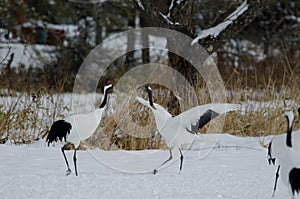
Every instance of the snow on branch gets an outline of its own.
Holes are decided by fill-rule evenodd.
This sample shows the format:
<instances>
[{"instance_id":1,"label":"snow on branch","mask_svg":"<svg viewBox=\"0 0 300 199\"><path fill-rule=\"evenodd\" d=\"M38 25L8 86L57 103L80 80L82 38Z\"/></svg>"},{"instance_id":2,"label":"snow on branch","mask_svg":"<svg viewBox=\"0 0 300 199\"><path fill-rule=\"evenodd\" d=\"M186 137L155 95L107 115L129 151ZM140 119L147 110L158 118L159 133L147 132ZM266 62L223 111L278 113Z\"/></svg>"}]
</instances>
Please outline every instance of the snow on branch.
<instances>
[{"instance_id":1,"label":"snow on branch","mask_svg":"<svg viewBox=\"0 0 300 199\"><path fill-rule=\"evenodd\" d=\"M192 41L191 45L195 45L193 44L198 43L199 40L205 38L209 36L213 36L211 37L215 38L225 29L227 29L225 28L233 22L228 20L226 21L225 21L221 23L214 27L204 30L201 31L196 38Z\"/></svg>"},{"instance_id":2,"label":"snow on branch","mask_svg":"<svg viewBox=\"0 0 300 199\"><path fill-rule=\"evenodd\" d=\"M198 41L209 36L215 38L224 30L231 24L241 15L245 12L248 8L247 0L245 0L238 8L227 17L225 19L223 22L213 27L208 29L202 30L192 42L191 45L193 45L196 43L198 43Z\"/></svg>"},{"instance_id":3,"label":"snow on branch","mask_svg":"<svg viewBox=\"0 0 300 199\"><path fill-rule=\"evenodd\" d=\"M169 25L174 25L174 22L169 19L169 17L160 12L159 13L166 21Z\"/></svg>"},{"instance_id":4,"label":"snow on branch","mask_svg":"<svg viewBox=\"0 0 300 199\"><path fill-rule=\"evenodd\" d=\"M226 20L230 20L232 21L237 19L237 17L244 13L248 8L247 0L245 0L238 8L225 19L226 22Z\"/></svg>"},{"instance_id":5,"label":"snow on branch","mask_svg":"<svg viewBox=\"0 0 300 199\"><path fill-rule=\"evenodd\" d=\"M144 11L145 9L141 1L142 0L135 0L135 1L140 8Z\"/></svg>"},{"instance_id":6,"label":"snow on branch","mask_svg":"<svg viewBox=\"0 0 300 199\"><path fill-rule=\"evenodd\" d=\"M179 5L183 3L182 2L186 1L184 0L172 0L168 9L168 13L166 15L160 12L159 12L160 14L166 22L170 25L179 25L179 22L173 22L172 19L171 12L172 14L173 10L178 8L178 6L181 10L182 9L182 5Z\"/></svg>"},{"instance_id":7,"label":"snow on branch","mask_svg":"<svg viewBox=\"0 0 300 199\"><path fill-rule=\"evenodd\" d=\"M286 16L285 19L295 21L295 22L300 23L300 17L293 16L289 15L290 16Z\"/></svg>"},{"instance_id":8,"label":"snow on branch","mask_svg":"<svg viewBox=\"0 0 300 199\"><path fill-rule=\"evenodd\" d=\"M174 6L174 1L176 0L172 0L168 10L170 11L168 12L167 17L170 18L171 16L171 12Z\"/></svg>"}]
</instances>

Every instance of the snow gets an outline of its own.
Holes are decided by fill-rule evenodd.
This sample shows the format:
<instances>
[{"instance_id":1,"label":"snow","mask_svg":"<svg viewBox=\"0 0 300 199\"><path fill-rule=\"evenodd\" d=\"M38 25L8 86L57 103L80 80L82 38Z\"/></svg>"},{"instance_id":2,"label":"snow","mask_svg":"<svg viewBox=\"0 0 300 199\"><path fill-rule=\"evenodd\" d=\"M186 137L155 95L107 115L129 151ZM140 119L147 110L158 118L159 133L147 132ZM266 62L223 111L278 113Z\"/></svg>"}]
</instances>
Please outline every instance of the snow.
<instances>
[{"instance_id":1,"label":"snow","mask_svg":"<svg viewBox=\"0 0 300 199\"><path fill-rule=\"evenodd\" d=\"M159 11L160 14L166 21L169 25L175 25L173 24L178 25L180 24L177 22L175 23L170 20L169 17L160 12Z\"/></svg>"},{"instance_id":2,"label":"snow","mask_svg":"<svg viewBox=\"0 0 300 199\"><path fill-rule=\"evenodd\" d=\"M167 17L169 18L172 16L170 15L172 10L174 6L174 1L176 0L172 0L168 10L170 11L168 12Z\"/></svg>"},{"instance_id":3,"label":"snow","mask_svg":"<svg viewBox=\"0 0 300 199\"><path fill-rule=\"evenodd\" d=\"M57 49L55 46L45 45L32 45L28 44L6 43L0 43L0 60L1 64L0 66L5 66L8 62L12 53L14 53L13 63L12 61L11 66L12 67L17 67L21 65L24 65L26 69L27 68L31 66L34 67L42 67L46 64L48 64L57 60Z\"/></svg>"},{"instance_id":4,"label":"snow","mask_svg":"<svg viewBox=\"0 0 300 199\"><path fill-rule=\"evenodd\" d=\"M259 145L260 138L243 138L221 134L216 146L209 155L199 160L199 154L201 150L197 149L199 142L195 143L194 149L184 153L183 171L178 175L179 165L178 159L154 175L150 173L132 173L122 172L103 165L100 161L114 163L124 170L128 167L132 169L143 168L152 168L168 157L168 152L163 150L139 151L103 151L99 150L81 151L77 152L79 174L77 178L74 173L65 177L66 166L59 147L46 147L44 140L28 145L17 146L8 144L0 145L0 194L2 199L15 198L110 198L142 198L146 199L159 198L197 198L214 199L218 198L233 199L244 199L255 198L260 199L271 198L275 176L277 166L269 166L267 160L267 151ZM279 179L275 198L281 199L289 198L286 188ZM73 151L66 152L72 170L73 166L72 160ZM175 150L174 157L178 158L179 153ZM98 153L102 159L94 158ZM147 159L148 154L155 154Z\"/></svg>"},{"instance_id":5,"label":"snow","mask_svg":"<svg viewBox=\"0 0 300 199\"><path fill-rule=\"evenodd\" d=\"M231 24L233 22L229 20L228 20L226 21L225 21L221 23L214 27L204 30L201 31L196 38L192 41L191 45L195 45L193 44L198 43L199 40L205 38L209 36L213 36L211 37L216 38L221 32L227 28L227 26Z\"/></svg>"},{"instance_id":6,"label":"snow","mask_svg":"<svg viewBox=\"0 0 300 199\"><path fill-rule=\"evenodd\" d=\"M225 21L227 20L231 20L231 21L235 20L248 9L247 0L245 0L237 9L226 18L225 17Z\"/></svg>"},{"instance_id":7,"label":"snow","mask_svg":"<svg viewBox=\"0 0 300 199\"><path fill-rule=\"evenodd\" d=\"M40 20L34 21L23 23L21 27L28 28L42 27L49 30L59 30L64 32L64 46L68 46L68 40L74 39L80 35L79 27L78 25L66 24L54 24L46 22ZM93 20L92 22L91 18L86 18L90 20L88 21L90 24L95 26ZM90 34L89 37L91 37ZM94 33L89 33L92 34ZM92 30L91 32L93 32ZM84 27L84 24L83 25Z\"/></svg>"},{"instance_id":8,"label":"snow","mask_svg":"<svg viewBox=\"0 0 300 199\"><path fill-rule=\"evenodd\" d=\"M168 13L166 15L160 12L159 12L160 14L166 21L169 25L181 25L177 22L174 23L170 18L171 18L171 12L174 7L175 1L176 0L172 0L168 9ZM176 1L177 5L178 4L182 3L180 1Z\"/></svg>"},{"instance_id":9,"label":"snow","mask_svg":"<svg viewBox=\"0 0 300 199\"><path fill-rule=\"evenodd\" d=\"M292 16L294 15L288 15L290 16L286 16L284 17L288 20L292 20L298 23L300 23L300 17Z\"/></svg>"},{"instance_id":10,"label":"snow","mask_svg":"<svg viewBox=\"0 0 300 199\"><path fill-rule=\"evenodd\" d=\"M112 52L116 52L116 48L119 51L126 51L127 47L124 43L124 38L127 42L128 36L127 34L134 34L134 50L141 49L142 49L146 46L143 46L143 40L142 35L140 31L135 30L134 32L126 33L120 35L118 34L113 34L106 40L100 48L104 50L110 55L115 53ZM167 44L167 39L164 37L159 36L150 34L148 34L149 44L148 42L150 54L150 62L160 63L164 63L165 65L168 61L168 57ZM136 51L134 56L138 60L141 56L142 51ZM102 60L97 59L97 63L101 63ZM94 52L97 58L96 53L97 54L99 50L98 50ZM98 56L102 56L104 55L100 55ZM118 48L115 47L117 46Z\"/></svg>"},{"instance_id":11,"label":"snow","mask_svg":"<svg viewBox=\"0 0 300 199\"><path fill-rule=\"evenodd\" d=\"M136 0L137 3L139 7L143 10L145 10L145 9L141 1L140 0Z\"/></svg>"},{"instance_id":12,"label":"snow","mask_svg":"<svg viewBox=\"0 0 300 199\"><path fill-rule=\"evenodd\" d=\"M20 40L20 38L19 37L15 37L15 39L13 33L7 30L8 29L0 28L0 42L3 43L10 41L13 42L19 42Z\"/></svg>"},{"instance_id":13,"label":"snow","mask_svg":"<svg viewBox=\"0 0 300 199\"><path fill-rule=\"evenodd\" d=\"M77 25L67 24L69 25L65 24L55 24L47 23L46 26L48 29L61 30L65 31L64 32L64 36L69 39L74 38L80 34L79 30L79 26Z\"/></svg>"},{"instance_id":14,"label":"snow","mask_svg":"<svg viewBox=\"0 0 300 199\"><path fill-rule=\"evenodd\" d=\"M242 4L221 23L211 28L200 31L197 36L192 42L191 45L193 45L196 43L198 43L198 41L209 36L211 36L214 38L215 38L232 23L242 14L248 9L248 7L247 0L245 0Z\"/></svg>"}]
</instances>

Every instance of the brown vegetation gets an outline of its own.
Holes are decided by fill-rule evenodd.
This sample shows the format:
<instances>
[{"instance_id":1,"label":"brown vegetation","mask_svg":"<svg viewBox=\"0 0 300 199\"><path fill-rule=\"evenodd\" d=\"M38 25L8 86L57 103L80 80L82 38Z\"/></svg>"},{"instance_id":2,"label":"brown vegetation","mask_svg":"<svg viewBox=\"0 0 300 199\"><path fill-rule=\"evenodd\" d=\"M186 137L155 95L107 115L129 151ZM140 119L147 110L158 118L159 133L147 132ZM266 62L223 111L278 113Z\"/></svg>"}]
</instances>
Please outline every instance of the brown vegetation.
<instances>
[{"instance_id":1,"label":"brown vegetation","mask_svg":"<svg viewBox=\"0 0 300 199\"><path fill-rule=\"evenodd\" d=\"M286 130L286 123L283 113L287 110L293 110L295 114L300 101L300 97L299 78L297 74L295 65L291 64L286 57L285 62L279 62L275 65L264 62L259 64L251 69L231 68L227 65L219 68L227 90L227 95L228 103L237 103L242 104L243 108L241 112L236 112L227 114L222 132L240 136L264 136L284 133ZM130 96L122 98L122 102L117 101L113 104L109 102L113 107L117 104L120 109L115 109L114 113L105 115L97 132L89 139L82 143L90 148L97 147L108 150L121 148L135 150L161 148L166 146L163 139L157 131L153 115L149 109L136 102L135 96L141 96L147 99L147 94L140 89L132 92ZM13 143L30 143L43 137L51 124L56 119L64 117L61 110L67 110L68 104L59 104L61 95L59 93L63 92L63 89L55 95L47 89L38 89L34 88L26 92L16 92L15 96L3 96L0 108L0 132L1 144L10 139ZM152 85L154 92L154 98L155 102L167 108L172 115L177 115L183 111L180 105L180 100L190 98L187 96L179 96L182 98L176 98L178 94L169 92L166 88L161 87L157 85ZM199 104L211 103L205 84L201 81L197 90L198 100ZM300 127L298 117L295 117L295 121L294 130ZM42 88L47 88L46 84L42 83L38 85ZM16 81L20 89L23 83ZM206 133L206 128L203 128L200 133ZM66 81L61 81L61 89ZM136 126L132 126L130 122L131 119ZM44 99L44 102L41 101L41 95ZM11 88L10 94L14 93Z\"/></svg>"}]
</instances>

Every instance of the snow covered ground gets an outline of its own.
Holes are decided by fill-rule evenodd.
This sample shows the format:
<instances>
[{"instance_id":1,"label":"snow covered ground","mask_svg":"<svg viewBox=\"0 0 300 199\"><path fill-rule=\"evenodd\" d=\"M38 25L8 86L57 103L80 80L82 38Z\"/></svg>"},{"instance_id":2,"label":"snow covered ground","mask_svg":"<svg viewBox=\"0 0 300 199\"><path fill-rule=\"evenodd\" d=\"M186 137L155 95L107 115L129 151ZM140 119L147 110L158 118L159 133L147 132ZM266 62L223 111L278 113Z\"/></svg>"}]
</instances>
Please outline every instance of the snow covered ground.
<instances>
[{"instance_id":1,"label":"snow covered ground","mask_svg":"<svg viewBox=\"0 0 300 199\"><path fill-rule=\"evenodd\" d=\"M98 150L86 151L77 151L79 175L77 178L74 173L65 177L66 167L59 146L53 147L47 147L43 141L30 145L17 146L8 144L0 145L0 198L83 198L141 198L145 199L160 198L194 198L215 199L219 198L234 199L262 199L271 198L275 176L276 166L268 166L266 149L260 146L258 138L241 138L228 135L221 135L216 146L209 155L204 158L199 159L200 143L196 142L191 150L184 153L183 171L178 175L179 161L174 161L171 165L159 170L158 174L154 175L150 172L142 173L128 173L119 171L103 165L95 156L100 155L106 163L110 160L121 167L129 163L133 167L156 167L162 161L168 157L168 151L137 151L133 152L111 151L106 152ZM279 181L278 188L275 197L284 199L289 198L286 187ZM73 166L72 160L73 151L66 151L72 170ZM156 154L147 159L143 157L148 153ZM131 154L143 154L139 156ZM177 151L174 156L178 157Z\"/></svg>"}]
</instances>

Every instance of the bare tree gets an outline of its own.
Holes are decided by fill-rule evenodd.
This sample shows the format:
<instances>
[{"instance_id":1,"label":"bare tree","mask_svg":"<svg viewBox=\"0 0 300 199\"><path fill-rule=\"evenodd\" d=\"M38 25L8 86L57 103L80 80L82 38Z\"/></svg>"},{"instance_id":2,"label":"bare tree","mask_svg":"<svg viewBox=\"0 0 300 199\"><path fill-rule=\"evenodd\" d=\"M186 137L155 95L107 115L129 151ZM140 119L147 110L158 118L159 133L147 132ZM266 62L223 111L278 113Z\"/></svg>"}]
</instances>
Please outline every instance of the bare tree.
<instances>
[{"instance_id":1,"label":"bare tree","mask_svg":"<svg viewBox=\"0 0 300 199\"><path fill-rule=\"evenodd\" d=\"M155 26L172 29L180 32L194 39L193 43L198 43L204 47L210 55L221 47L230 39L234 38L239 33L257 17L265 6L269 3L269 0L264 1L258 0L245 0L237 5L229 7L228 11L224 11L214 23L209 27L201 28L201 30L197 32L196 28L198 24L198 20L197 15L201 15L201 9L198 10L205 1L183 0L162 0L158 1L154 0L134 0L135 7L138 9L142 16L146 16ZM195 70L188 62L174 54L170 54L169 58L172 66L182 73L192 84L197 82L198 77L197 76ZM223 8L227 6L223 4ZM179 42L178 45L182 45Z\"/></svg>"}]
</instances>

